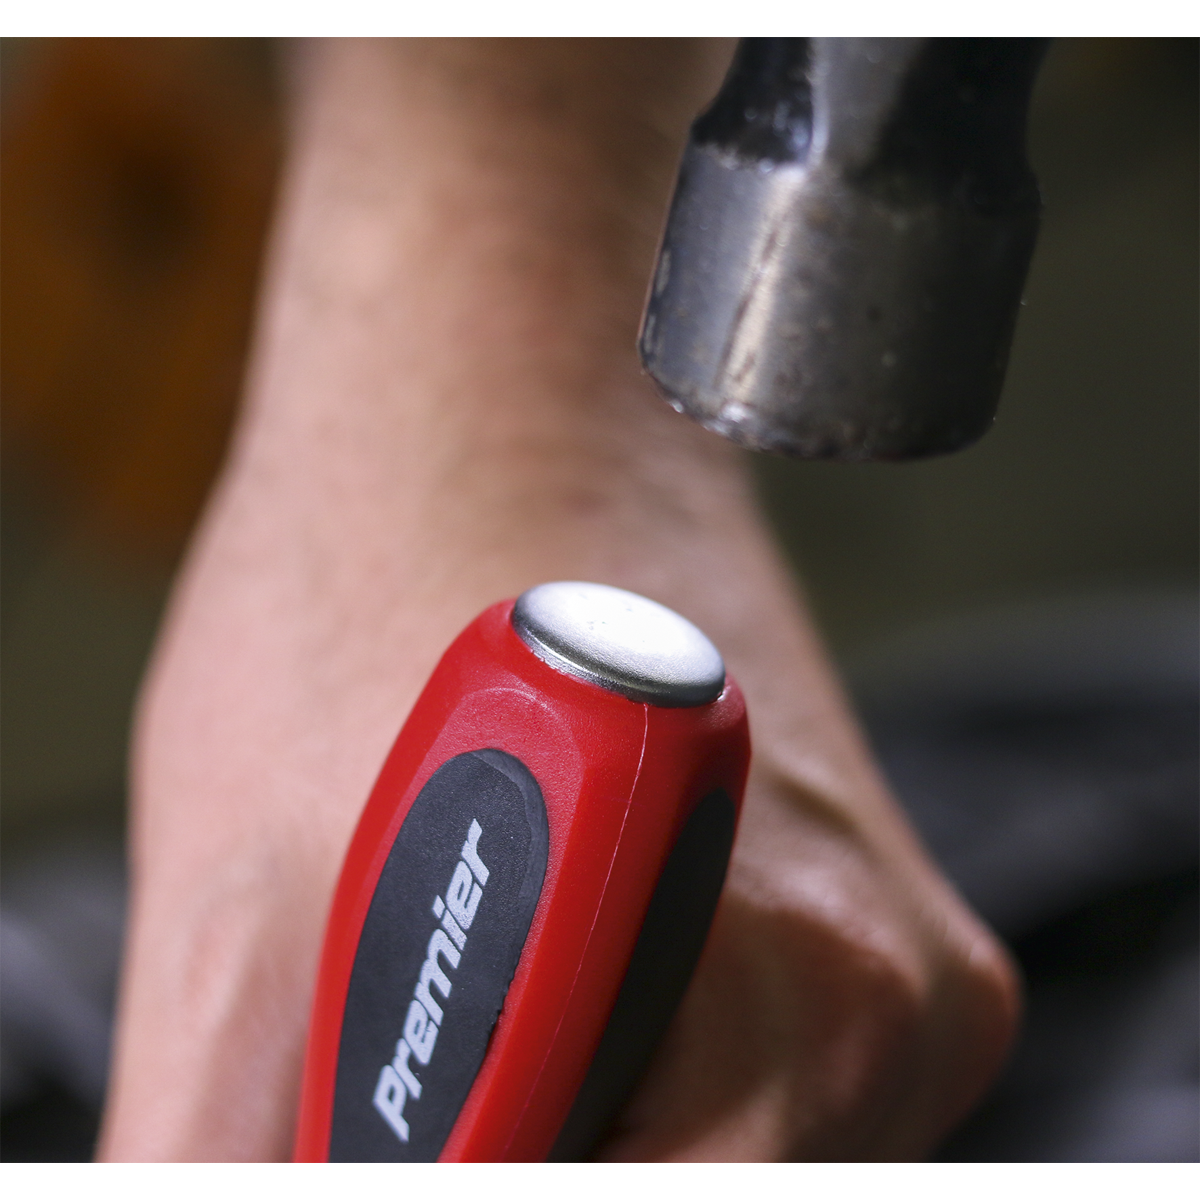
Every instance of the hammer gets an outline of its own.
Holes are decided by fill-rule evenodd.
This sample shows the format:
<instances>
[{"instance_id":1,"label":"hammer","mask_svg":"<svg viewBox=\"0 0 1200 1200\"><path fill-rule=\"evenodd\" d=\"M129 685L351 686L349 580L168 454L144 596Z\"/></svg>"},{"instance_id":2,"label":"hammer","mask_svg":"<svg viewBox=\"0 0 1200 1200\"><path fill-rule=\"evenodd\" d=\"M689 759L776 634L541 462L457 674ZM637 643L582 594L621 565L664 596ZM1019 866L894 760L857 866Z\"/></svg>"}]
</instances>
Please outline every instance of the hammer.
<instances>
[{"instance_id":1,"label":"hammer","mask_svg":"<svg viewBox=\"0 0 1200 1200\"><path fill-rule=\"evenodd\" d=\"M673 407L744 446L807 458L854 460L907 459L954 451L981 437L994 418L1039 218L1041 195L1024 153L1029 97L1047 41L1040 39L743 38L716 100L694 121L681 165L638 342L642 361Z\"/></svg>"}]
</instances>

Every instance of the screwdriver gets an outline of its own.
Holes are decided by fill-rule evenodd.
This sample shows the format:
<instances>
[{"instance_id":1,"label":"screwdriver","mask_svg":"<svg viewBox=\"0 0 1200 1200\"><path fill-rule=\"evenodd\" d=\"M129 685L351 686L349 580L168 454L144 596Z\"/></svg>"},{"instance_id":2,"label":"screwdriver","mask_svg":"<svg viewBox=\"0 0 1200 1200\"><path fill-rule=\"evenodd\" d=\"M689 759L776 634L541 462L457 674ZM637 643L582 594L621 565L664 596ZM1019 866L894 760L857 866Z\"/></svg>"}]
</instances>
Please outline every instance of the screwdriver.
<instances>
[{"instance_id":1,"label":"screwdriver","mask_svg":"<svg viewBox=\"0 0 1200 1200\"><path fill-rule=\"evenodd\" d=\"M440 660L387 757L347 851L328 921L311 1018L295 1152L296 1161L533 1161L584 1158L594 1152L645 1069L681 998L704 946L726 872L748 767L749 737L743 697L711 641L681 615L643 596L597 583L553 581L489 607L460 634Z\"/></svg>"}]
</instances>

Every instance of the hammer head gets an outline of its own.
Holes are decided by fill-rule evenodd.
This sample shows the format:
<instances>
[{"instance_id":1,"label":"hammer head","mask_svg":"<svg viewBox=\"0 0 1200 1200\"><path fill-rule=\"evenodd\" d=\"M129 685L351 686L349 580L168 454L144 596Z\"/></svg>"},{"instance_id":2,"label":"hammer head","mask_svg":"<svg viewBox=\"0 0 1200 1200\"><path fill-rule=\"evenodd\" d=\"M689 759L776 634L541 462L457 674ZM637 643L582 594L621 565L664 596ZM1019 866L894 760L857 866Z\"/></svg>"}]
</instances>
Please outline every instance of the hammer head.
<instances>
[{"instance_id":1,"label":"hammer head","mask_svg":"<svg viewBox=\"0 0 1200 1200\"><path fill-rule=\"evenodd\" d=\"M745 446L806 457L854 460L910 458L953 451L977 439L993 420L1038 222L1041 198L1024 153L1025 113L1044 42L1024 39L744 39L715 103L692 125L639 338L642 361L674 407Z\"/></svg>"}]
</instances>

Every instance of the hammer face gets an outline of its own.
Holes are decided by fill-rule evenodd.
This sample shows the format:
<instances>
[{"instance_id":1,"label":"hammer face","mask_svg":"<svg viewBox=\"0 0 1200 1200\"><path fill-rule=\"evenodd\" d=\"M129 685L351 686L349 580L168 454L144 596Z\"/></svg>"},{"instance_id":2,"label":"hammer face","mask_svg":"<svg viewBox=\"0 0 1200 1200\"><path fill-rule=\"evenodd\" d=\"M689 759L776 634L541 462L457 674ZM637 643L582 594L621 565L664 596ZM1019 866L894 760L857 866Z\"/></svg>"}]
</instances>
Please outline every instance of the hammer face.
<instances>
[{"instance_id":1,"label":"hammer face","mask_svg":"<svg viewBox=\"0 0 1200 1200\"><path fill-rule=\"evenodd\" d=\"M952 451L981 436L994 414L1038 221L1039 197L1023 155L1024 115L1040 45L894 39L817 39L743 49L715 105L696 122L680 172L639 341L643 362L675 407L743 445L806 457L854 460L916 457ZM783 99L771 96L771 70Z\"/></svg>"}]
</instances>

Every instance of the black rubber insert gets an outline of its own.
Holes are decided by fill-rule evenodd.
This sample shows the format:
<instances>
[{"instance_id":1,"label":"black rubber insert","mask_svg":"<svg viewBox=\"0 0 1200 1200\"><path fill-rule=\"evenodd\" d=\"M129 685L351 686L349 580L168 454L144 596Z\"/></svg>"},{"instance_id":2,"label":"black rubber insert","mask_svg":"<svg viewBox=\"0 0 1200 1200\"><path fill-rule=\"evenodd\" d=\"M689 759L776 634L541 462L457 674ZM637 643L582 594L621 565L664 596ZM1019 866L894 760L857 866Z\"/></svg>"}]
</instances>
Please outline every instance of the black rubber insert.
<instances>
[{"instance_id":1,"label":"black rubber insert","mask_svg":"<svg viewBox=\"0 0 1200 1200\"><path fill-rule=\"evenodd\" d=\"M350 982L342 1026L329 1161L436 1161L475 1078L522 951L544 879L548 849L547 819L541 791L530 771L515 757L486 748L456 756L439 768L418 795L393 844L364 922Z\"/></svg>"},{"instance_id":2,"label":"black rubber insert","mask_svg":"<svg viewBox=\"0 0 1200 1200\"><path fill-rule=\"evenodd\" d=\"M549 1157L550 1161L577 1161L588 1158L605 1135L619 1109L640 1080L685 991L705 943L724 880L734 837L736 809L726 793L717 790L700 801L676 842L652 898L618 997L592 1064Z\"/></svg>"}]
</instances>

